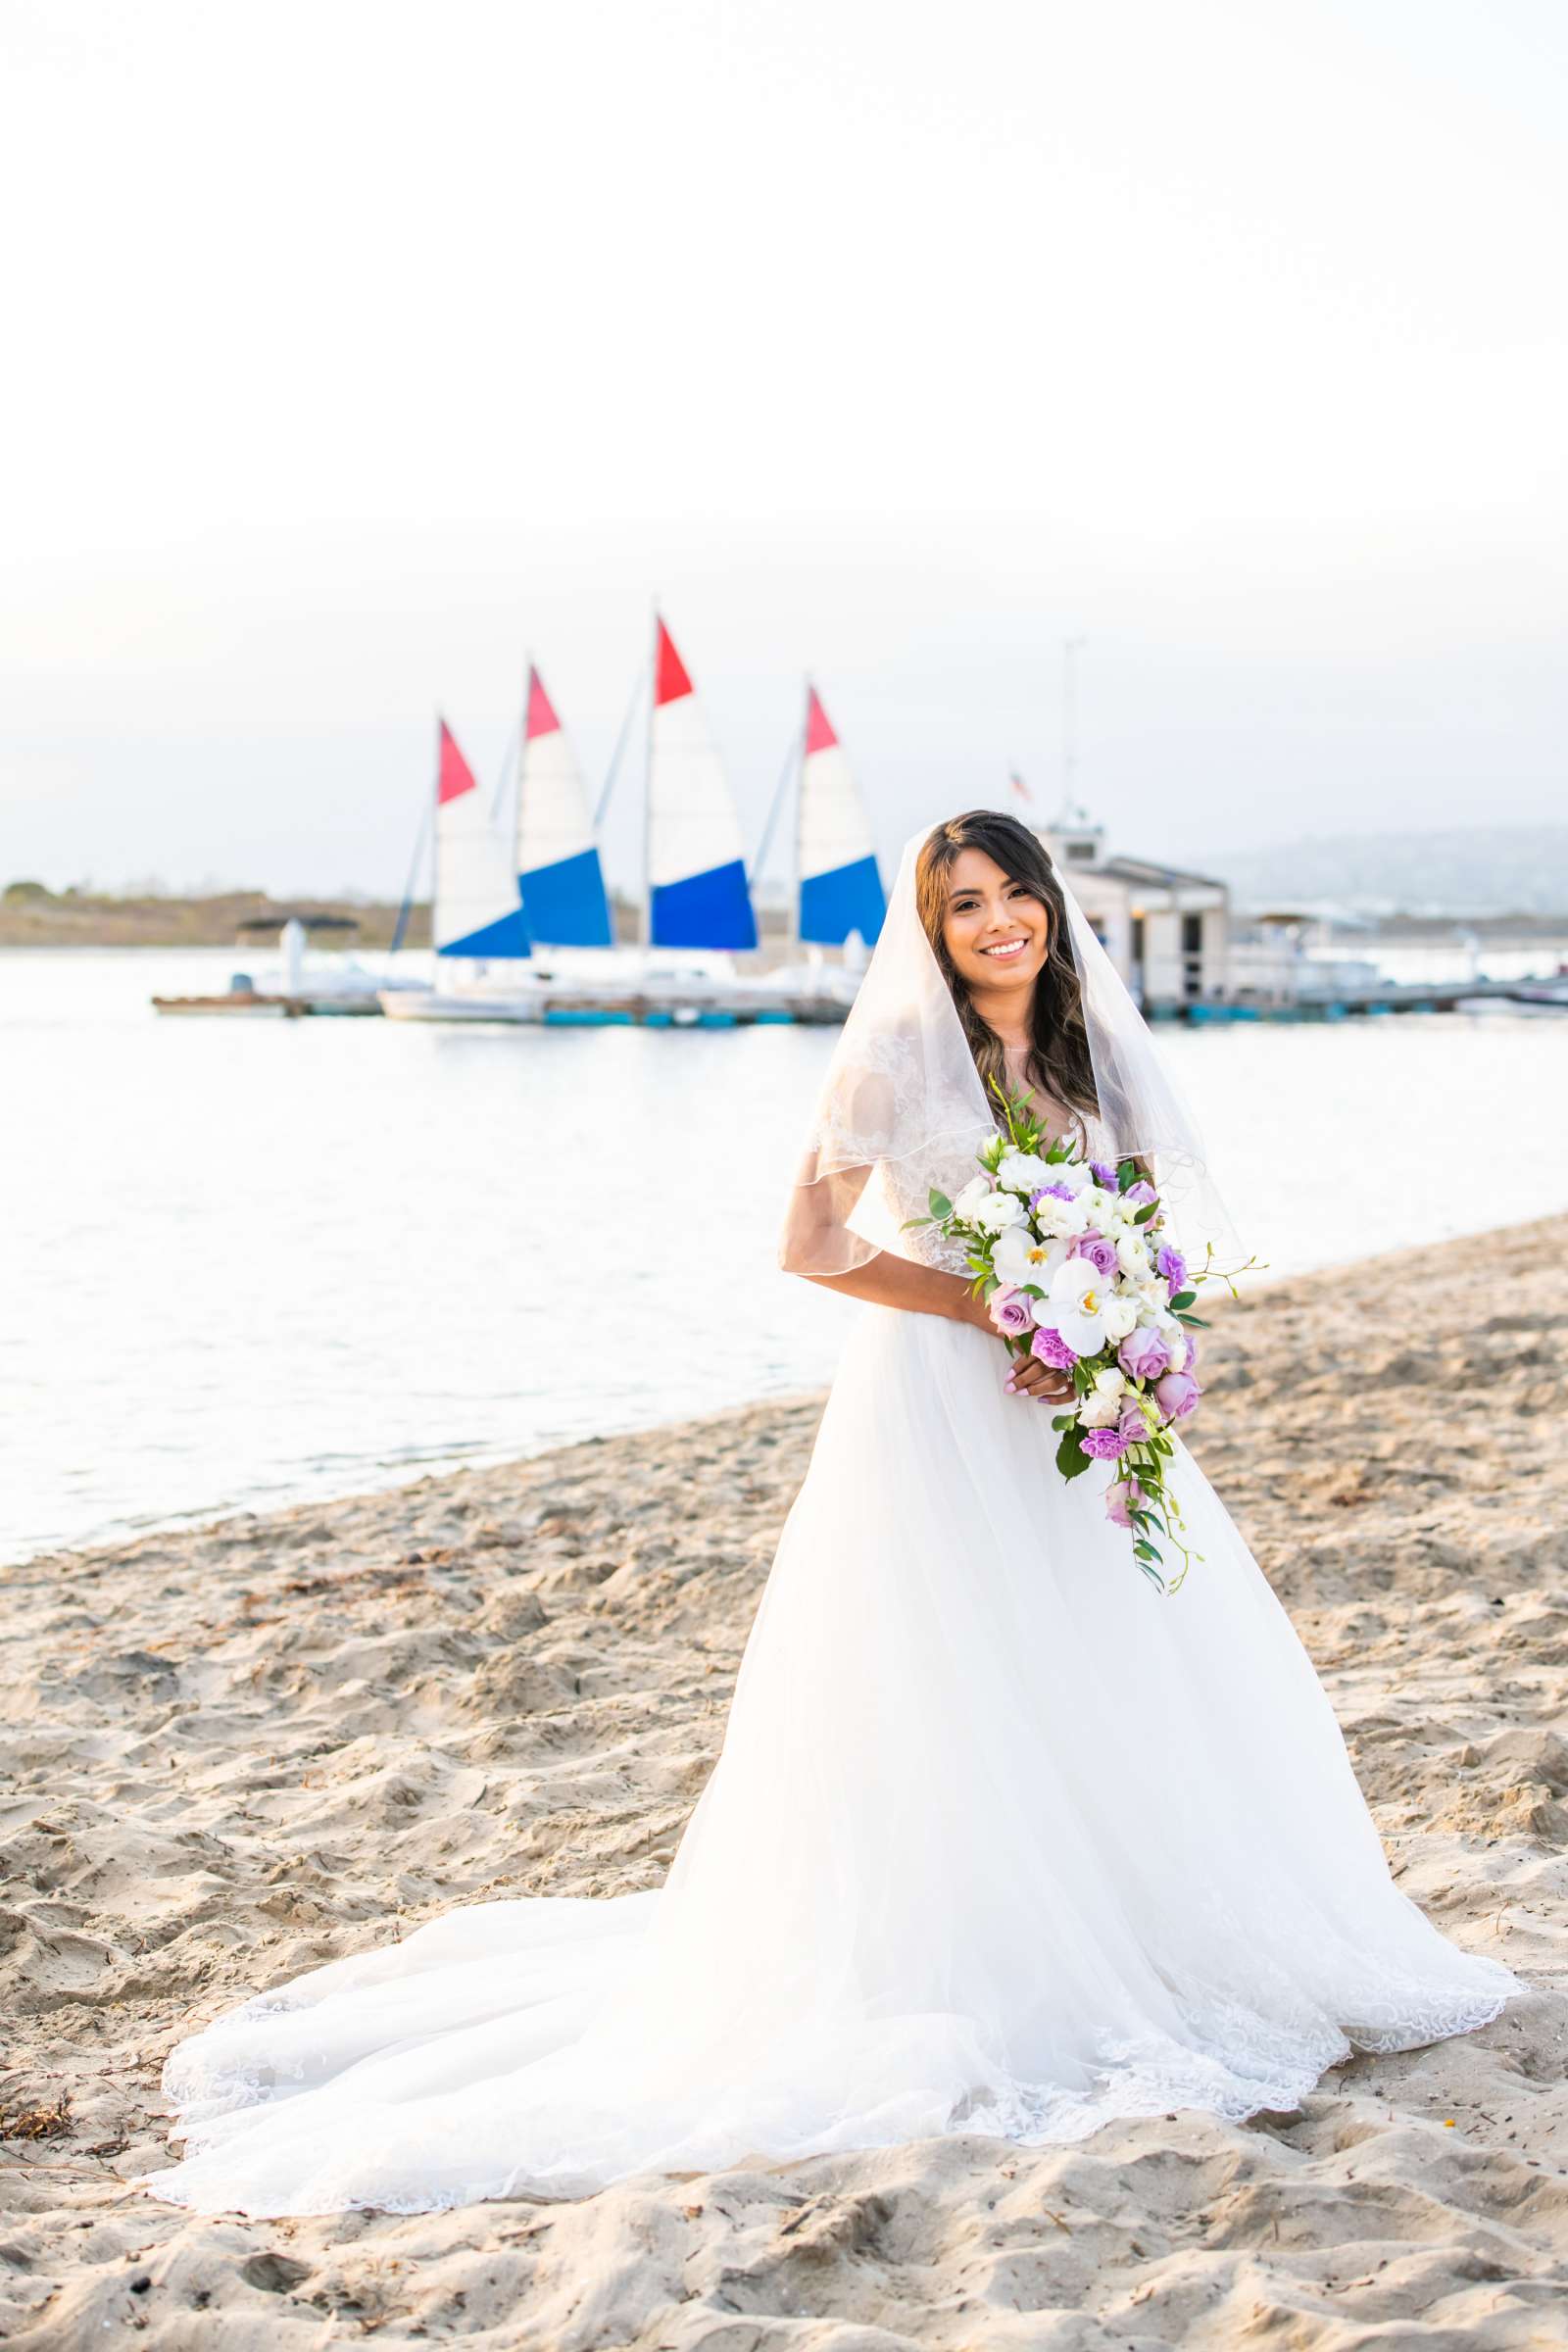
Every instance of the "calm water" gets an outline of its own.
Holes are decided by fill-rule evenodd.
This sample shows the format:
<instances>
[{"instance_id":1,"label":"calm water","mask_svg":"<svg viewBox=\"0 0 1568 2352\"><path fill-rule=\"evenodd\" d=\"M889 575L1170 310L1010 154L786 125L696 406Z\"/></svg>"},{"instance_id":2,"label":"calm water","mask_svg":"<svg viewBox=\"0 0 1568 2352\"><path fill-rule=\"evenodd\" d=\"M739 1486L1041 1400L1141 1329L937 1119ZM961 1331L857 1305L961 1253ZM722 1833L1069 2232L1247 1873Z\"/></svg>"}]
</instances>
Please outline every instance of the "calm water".
<instances>
[{"instance_id":1,"label":"calm water","mask_svg":"<svg viewBox=\"0 0 1568 2352\"><path fill-rule=\"evenodd\" d=\"M0 1166L0 1559L172 1521L384 1484L433 1463L497 1457L826 1381L852 1305L774 1271L778 1212L833 1032L476 1031L364 1021L160 1020L148 996L224 986L232 953L0 954L0 1044L7 1135ZM1568 1207L1568 1020L1454 1016L1168 1034L1169 1054L1199 1103L1238 1227L1278 1275Z\"/></svg>"}]
</instances>

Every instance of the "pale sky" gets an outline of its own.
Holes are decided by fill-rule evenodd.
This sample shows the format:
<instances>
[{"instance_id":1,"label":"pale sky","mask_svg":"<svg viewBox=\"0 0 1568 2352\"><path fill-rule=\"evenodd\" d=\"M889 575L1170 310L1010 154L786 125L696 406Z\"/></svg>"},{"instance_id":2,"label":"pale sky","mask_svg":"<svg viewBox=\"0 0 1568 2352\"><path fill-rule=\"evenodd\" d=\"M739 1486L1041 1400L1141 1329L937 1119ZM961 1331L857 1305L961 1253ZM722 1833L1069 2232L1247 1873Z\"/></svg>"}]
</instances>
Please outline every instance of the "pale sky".
<instances>
[{"instance_id":1,"label":"pale sky","mask_svg":"<svg viewBox=\"0 0 1568 2352\"><path fill-rule=\"evenodd\" d=\"M282 890L399 889L426 787L438 706L486 777L499 774L530 647L590 772L603 773L660 597L706 703L754 843L811 670L861 778L885 851L915 824L1003 793L1010 763L1058 799L1061 638L1081 633L1082 789L1121 849L1181 859L1313 832L1542 819L1562 809L1568 718L1568 334L1561 241L1568 211L1568 14L1556 0L270 0L266 9L193 0L1 0L0 196L7 224L7 359L0 379L0 877L259 881ZM630 881L640 833L635 760L612 807L611 870Z\"/></svg>"}]
</instances>

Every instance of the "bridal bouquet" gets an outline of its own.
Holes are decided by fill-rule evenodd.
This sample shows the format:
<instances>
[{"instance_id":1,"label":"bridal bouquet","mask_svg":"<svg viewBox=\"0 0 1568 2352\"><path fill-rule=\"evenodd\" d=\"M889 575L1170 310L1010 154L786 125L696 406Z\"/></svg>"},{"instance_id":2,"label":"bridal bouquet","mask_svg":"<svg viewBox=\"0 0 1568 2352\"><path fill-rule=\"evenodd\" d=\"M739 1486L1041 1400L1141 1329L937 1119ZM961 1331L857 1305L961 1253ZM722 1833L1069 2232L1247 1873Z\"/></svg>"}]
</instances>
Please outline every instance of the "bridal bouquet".
<instances>
[{"instance_id":1,"label":"bridal bouquet","mask_svg":"<svg viewBox=\"0 0 1568 2352\"><path fill-rule=\"evenodd\" d=\"M1175 1450L1170 1429L1196 1410L1201 1392L1195 1373L1198 1331L1207 1327L1195 1310L1198 1285L1215 1276L1210 1262L1195 1272L1169 1238L1158 1192L1133 1157L1110 1163L1084 1160L1064 1138L1042 1150L1044 1131L1026 1112L1024 1099L1000 1090L1004 1123L977 1154L982 1171L952 1200L936 1189L929 1195L930 1217L908 1223L935 1226L965 1250L975 1295L986 1298L992 1322L1016 1357L1034 1356L1071 1376L1075 1401L1055 1417L1058 1469L1071 1480L1099 1459L1114 1465L1105 1507L1110 1520L1130 1531L1138 1564L1157 1587L1167 1590L1161 1540L1182 1554L1182 1568L1167 1589L1177 1590L1194 1556L1182 1539L1180 1508L1165 1477Z\"/></svg>"}]
</instances>

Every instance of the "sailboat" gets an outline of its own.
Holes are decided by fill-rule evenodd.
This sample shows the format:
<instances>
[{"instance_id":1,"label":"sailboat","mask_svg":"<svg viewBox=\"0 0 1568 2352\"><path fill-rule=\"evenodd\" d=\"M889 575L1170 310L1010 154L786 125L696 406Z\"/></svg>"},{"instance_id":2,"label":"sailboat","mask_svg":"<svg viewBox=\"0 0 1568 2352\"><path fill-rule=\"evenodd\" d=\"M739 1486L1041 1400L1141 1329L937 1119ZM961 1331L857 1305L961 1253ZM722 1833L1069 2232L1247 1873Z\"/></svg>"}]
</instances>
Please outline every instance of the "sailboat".
<instances>
[{"instance_id":1,"label":"sailboat","mask_svg":"<svg viewBox=\"0 0 1568 2352\"><path fill-rule=\"evenodd\" d=\"M444 718L439 719L432 906L432 943L437 956L486 961L529 956L531 944L516 882L493 828L476 778Z\"/></svg>"},{"instance_id":2,"label":"sailboat","mask_svg":"<svg viewBox=\"0 0 1568 2352\"><path fill-rule=\"evenodd\" d=\"M529 664L523 723L515 822L517 885L529 934L543 946L606 950L614 944L612 918L590 806L575 758L536 666Z\"/></svg>"},{"instance_id":3,"label":"sailboat","mask_svg":"<svg viewBox=\"0 0 1568 2352\"><path fill-rule=\"evenodd\" d=\"M788 995L797 1020L841 1021L856 996L869 952L879 936L887 906L868 816L839 738L813 682L807 680L804 721L796 738L797 754L781 775L758 862L760 866L793 770L798 766L790 906L792 945L807 950L803 959L787 963L770 977ZM842 950L841 961L829 963L822 952L826 947Z\"/></svg>"},{"instance_id":4,"label":"sailboat","mask_svg":"<svg viewBox=\"0 0 1568 2352\"><path fill-rule=\"evenodd\" d=\"M808 681L797 822L797 935L802 942L844 948L856 935L867 950L875 946L885 914L886 901L866 810L842 747L814 685Z\"/></svg>"},{"instance_id":5,"label":"sailboat","mask_svg":"<svg viewBox=\"0 0 1568 2352\"><path fill-rule=\"evenodd\" d=\"M645 836L645 938L652 948L733 952L757 949L758 929L746 876L738 819L723 769L686 667L662 617L656 614L653 699L650 719Z\"/></svg>"},{"instance_id":6,"label":"sailboat","mask_svg":"<svg viewBox=\"0 0 1568 2352\"><path fill-rule=\"evenodd\" d=\"M486 967L494 962L531 959L531 941L512 859L496 830L475 775L443 715L438 721L432 862L432 945L440 977L434 987L388 986L380 992L380 1010L394 1019L420 1020L473 1017L470 1004L485 1001L481 992L496 985L487 968L462 989L447 980L444 959Z\"/></svg>"}]
</instances>

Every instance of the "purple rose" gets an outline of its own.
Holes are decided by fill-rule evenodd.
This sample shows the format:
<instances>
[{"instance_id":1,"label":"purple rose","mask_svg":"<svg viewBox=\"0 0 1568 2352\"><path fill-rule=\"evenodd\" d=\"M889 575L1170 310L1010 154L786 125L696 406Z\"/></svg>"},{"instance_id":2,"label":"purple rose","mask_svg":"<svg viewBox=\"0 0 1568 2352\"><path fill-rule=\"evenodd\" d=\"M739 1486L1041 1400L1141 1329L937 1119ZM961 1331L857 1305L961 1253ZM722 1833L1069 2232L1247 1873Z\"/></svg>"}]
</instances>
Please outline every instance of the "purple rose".
<instances>
[{"instance_id":1,"label":"purple rose","mask_svg":"<svg viewBox=\"0 0 1568 2352\"><path fill-rule=\"evenodd\" d=\"M1068 1200L1074 1198L1070 1188L1058 1182L1038 1188L1030 1197L1029 1206L1032 1213L1042 1200L1049 1197Z\"/></svg>"},{"instance_id":2,"label":"purple rose","mask_svg":"<svg viewBox=\"0 0 1568 2352\"><path fill-rule=\"evenodd\" d=\"M1108 1282L1115 1276L1118 1263L1114 1245L1097 1231L1090 1230L1075 1239L1068 1250L1068 1257L1081 1257L1092 1263L1102 1279Z\"/></svg>"},{"instance_id":3,"label":"purple rose","mask_svg":"<svg viewBox=\"0 0 1568 2352\"><path fill-rule=\"evenodd\" d=\"M1090 1166L1090 1173L1099 1185L1114 1193L1118 1184L1118 1172L1114 1165L1100 1161L1091 1161Z\"/></svg>"},{"instance_id":4,"label":"purple rose","mask_svg":"<svg viewBox=\"0 0 1568 2352\"><path fill-rule=\"evenodd\" d=\"M1149 1424L1141 1403L1130 1396L1123 1407L1118 1427L1130 1445L1145 1443L1150 1435Z\"/></svg>"},{"instance_id":5,"label":"purple rose","mask_svg":"<svg viewBox=\"0 0 1568 2352\"><path fill-rule=\"evenodd\" d=\"M1136 1478L1114 1480L1105 1494L1105 1514L1114 1525L1131 1530L1133 1523L1130 1513L1133 1507L1142 1507L1146 1499L1144 1489Z\"/></svg>"},{"instance_id":6,"label":"purple rose","mask_svg":"<svg viewBox=\"0 0 1568 2352\"><path fill-rule=\"evenodd\" d=\"M988 1303L989 1316L995 1330L1004 1338L1021 1337L1032 1329L1032 1301L1025 1294L1014 1288L1000 1288L992 1294Z\"/></svg>"},{"instance_id":7,"label":"purple rose","mask_svg":"<svg viewBox=\"0 0 1568 2352\"><path fill-rule=\"evenodd\" d=\"M1157 1195L1153 1187L1145 1180L1141 1179L1133 1184L1122 1197L1125 1203L1135 1206L1141 1206L1157 1200Z\"/></svg>"},{"instance_id":8,"label":"purple rose","mask_svg":"<svg viewBox=\"0 0 1568 2352\"><path fill-rule=\"evenodd\" d=\"M1119 1428L1099 1428L1082 1433L1080 1441L1083 1451L1093 1459L1118 1459L1126 1449L1126 1441Z\"/></svg>"},{"instance_id":9,"label":"purple rose","mask_svg":"<svg viewBox=\"0 0 1568 2352\"><path fill-rule=\"evenodd\" d=\"M1117 1360L1120 1368L1129 1378L1147 1382L1155 1381L1170 1369L1171 1352L1162 1335L1153 1328L1140 1326L1122 1340L1117 1351Z\"/></svg>"},{"instance_id":10,"label":"purple rose","mask_svg":"<svg viewBox=\"0 0 1568 2352\"><path fill-rule=\"evenodd\" d=\"M1155 1261L1157 1271L1168 1284L1170 1294L1174 1296L1184 1288L1187 1276L1187 1262L1181 1252L1167 1244L1158 1250Z\"/></svg>"},{"instance_id":11,"label":"purple rose","mask_svg":"<svg viewBox=\"0 0 1568 2352\"><path fill-rule=\"evenodd\" d=\"M1080 1360L1075 1351L1065 1343L1056 1328L1043 1327L1035 1331L1030 1351L1036 1358L1056 1369L1069 1370Z\"/></svg>"},{"instance_id":12,"label":"purple rose","mask_svg":"<svg viewBox=\"0 0 1568 2352\"><path fill-rule=\"evenodd\" d=\"M1153 1394L1160 1408L1168 1420L1177 1421L1188 1417L1196 1407L1201 1392L1196 1380L1186 1371L1170 1370L1156 1382Z\"/></svg>"}]
</instances>

